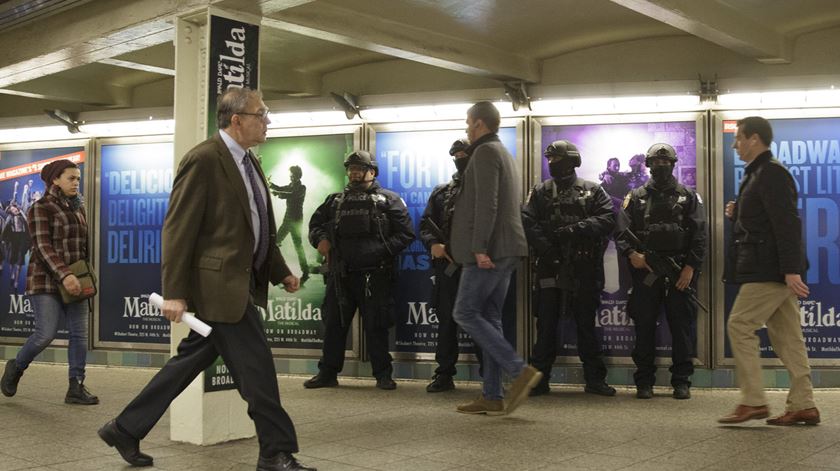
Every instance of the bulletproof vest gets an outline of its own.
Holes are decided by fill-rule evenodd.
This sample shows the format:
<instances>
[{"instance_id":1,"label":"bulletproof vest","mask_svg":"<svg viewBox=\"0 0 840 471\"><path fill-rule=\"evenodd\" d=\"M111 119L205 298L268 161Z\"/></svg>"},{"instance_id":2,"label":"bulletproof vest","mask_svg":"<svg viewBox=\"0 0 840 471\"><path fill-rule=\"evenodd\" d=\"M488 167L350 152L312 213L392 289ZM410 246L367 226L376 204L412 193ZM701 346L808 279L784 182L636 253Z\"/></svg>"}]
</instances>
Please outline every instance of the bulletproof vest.
<instances>
[{"instance_id":1,"label":"bulletproof vest","mask_svg":"<svg viewBox=\"0 0 840 471\"><path fill-rule=\"evenodd\" d=\"M359 238L377 238L388 235L379 233L388 229L388 225L384 218L380 205L387 204L387 199L383 194L375 193L350 191L339 194L334 201L336 233L340 239Z\"/></svg>"},{"instance_id":2,"label":"bulletproof vest","mask_svg":"<svg viewBox=\"0 0 840 471\"><path fill-rule=\"evenodd\" d=\"M581 179L577 179L574 183L567 188L562 190L558 189L555 181L551 180L548 185L551 192L551 199L549 213L549 222L552 230L556 230L565 226L576 223L583 220L587 217L586 210L588 204L594 196L594 192L590 189L585 189Z\"/></svg>"},{"instance_id":3,"label":"bulletproof vest","mask_svg":"<svg viewBox=\"0 0 840 471\"><path fill-rule=\"evenodd\" d=\"M460 178L454 176L442 193L443 201L444 202L443 209L441 229L446 237L450 238L452 215L453 217L456 197L459 193L462 186Z\"/></svg>"},{"instance_id":4,"label":"bulletproof vest","mask_svg":"<svg viewBox=\"0 0 840 471\"><path fill-rule=\"evenodd\" d=\"M641 221L642 227L639 231L639 236L651 250L666 252L676 252L685 250L688 246L688 232L684 226L683 215L686 207L690 202L690 195L683 187L680 186L662 191L649 192L646 187L639 191L634 221Z\"/></svg>"}]
</instances>

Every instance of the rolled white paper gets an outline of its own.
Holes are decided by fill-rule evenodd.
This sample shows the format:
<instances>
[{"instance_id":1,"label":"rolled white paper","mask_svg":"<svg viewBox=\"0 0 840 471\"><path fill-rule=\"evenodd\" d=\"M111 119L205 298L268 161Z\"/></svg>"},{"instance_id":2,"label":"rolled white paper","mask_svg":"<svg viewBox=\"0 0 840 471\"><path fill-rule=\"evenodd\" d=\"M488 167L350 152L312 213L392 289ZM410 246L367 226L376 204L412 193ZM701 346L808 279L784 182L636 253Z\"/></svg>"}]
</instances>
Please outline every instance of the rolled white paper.
<instances>
[{"instance_id":1,"label":"rolled white paper","mask_svg":"<svg viewBox=\"0 0 840 471\"><path fill-rule=\"evenodd\" d=\"M194 314L189 312L184 312L181 319L188 327L204 337L206 337L212 332L212 327L200 320L196 318ZM159 309L162 309L164 299L157 293L151 293L149 297L150 303Z\"/></svg>"}]
</instances>

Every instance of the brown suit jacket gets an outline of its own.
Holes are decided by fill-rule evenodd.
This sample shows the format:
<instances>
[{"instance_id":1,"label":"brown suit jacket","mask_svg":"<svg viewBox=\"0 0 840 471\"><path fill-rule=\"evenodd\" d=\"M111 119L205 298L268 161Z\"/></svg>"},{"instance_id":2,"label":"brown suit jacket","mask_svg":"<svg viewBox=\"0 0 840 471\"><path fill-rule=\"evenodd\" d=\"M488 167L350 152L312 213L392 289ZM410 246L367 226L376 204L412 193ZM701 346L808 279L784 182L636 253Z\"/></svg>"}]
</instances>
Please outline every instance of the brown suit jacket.
<instances>
[{"instance_id":1,"label":"brown suit jacket","mask_svg":"<svg viewBox=\"0 0 840 471\"><path fill-rule=\"evenodd\" d=\"M254 239L247 190L235 162L220 135L216 135L192 148L181 161L174 181L162 235L162 286L164 299L186 299L190 308L198 317L211 322L236 323L243 317L250 295L249 289L252 272ZM266 262L256 276L256 288L252 302L262 307L266 307L268 283L278 284L291 273L275 243L276 231L271 202L268 197L269 233L269 250ZM265 178L257 161L252 162L265 186Z\"/></svg>"}]
</instances>

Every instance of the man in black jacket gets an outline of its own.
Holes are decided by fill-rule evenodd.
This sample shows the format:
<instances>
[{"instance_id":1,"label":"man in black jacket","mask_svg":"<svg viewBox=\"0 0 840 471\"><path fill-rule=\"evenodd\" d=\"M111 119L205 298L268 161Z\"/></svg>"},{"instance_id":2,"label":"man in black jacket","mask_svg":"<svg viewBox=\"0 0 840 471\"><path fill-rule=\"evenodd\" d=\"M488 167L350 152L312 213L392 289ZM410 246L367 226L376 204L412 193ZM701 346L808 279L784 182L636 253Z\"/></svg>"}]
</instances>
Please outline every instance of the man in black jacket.
<instances>
[{"instance_id":1,"label":"man in black jacket","mask_svg":"<svg viewBox=\"0 0 840 471\"><path fill-rule=\"evenodd\" d=\"M746 166L737 201L726 203L725 214L733 223L727 281L742 284L730 314L727 328L743 400L734 411L718 420L722 423L736 423L768 417L769 411L762 384L759 344L755 331L766 325L774 351L788 370L791 379L785 414L766 420L771 425L816 424L820 422L819 412L815 406L807 354L801 326L797 297L806 297L810 291L801 278L808 268L797 207L797 191L792 176L772 155L769 146L772 141L772 128L766 118L748 117L739 121L734 148Z\"/></svg>"}]
</instances>

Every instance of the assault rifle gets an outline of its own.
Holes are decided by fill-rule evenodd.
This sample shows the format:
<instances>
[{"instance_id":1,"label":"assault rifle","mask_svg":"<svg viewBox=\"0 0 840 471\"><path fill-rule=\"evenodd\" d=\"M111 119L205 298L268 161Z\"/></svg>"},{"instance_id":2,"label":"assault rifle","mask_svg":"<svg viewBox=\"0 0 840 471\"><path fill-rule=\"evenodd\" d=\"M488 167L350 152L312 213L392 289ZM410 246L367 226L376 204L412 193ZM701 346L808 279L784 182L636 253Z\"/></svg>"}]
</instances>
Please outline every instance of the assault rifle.
<instances>
[{"instance_id":1,"label":"assault rifle","mask_svg":"<svg viewBox=\"0 0 840 471\"><path fill-rule=\"evenodd\" d=\"M443 230L430 218L426 218L425 223L427 224L427 228L431 232L433 236L439 240L444 242L446 246L446 253L451 259L452 256L448 249L449 248L448 239L445 235ZM451 277L458 269L458 265L452 262L449 262L444 272L446 275Z\"/></svg>"},{"instance_id":2,"label":"assault rifle","mask_svg":"<svg viewBox=\"0 0 840 471\"><path fill-rule=\"evenodd\" d=\"M662 255L646 247L630 229L626 228L618 234L617 238L625 240L636 251L645 255L646 262L652 271L644 280L645 285L650 286L659 278L664 278L666 285L679 279L682 268L672 257ZM708 308L698 299L696 290L690 285L683 290L693 303L708 313Z\"/></svg>"}]
</instances>

